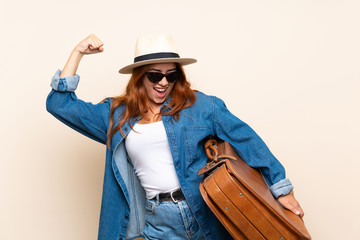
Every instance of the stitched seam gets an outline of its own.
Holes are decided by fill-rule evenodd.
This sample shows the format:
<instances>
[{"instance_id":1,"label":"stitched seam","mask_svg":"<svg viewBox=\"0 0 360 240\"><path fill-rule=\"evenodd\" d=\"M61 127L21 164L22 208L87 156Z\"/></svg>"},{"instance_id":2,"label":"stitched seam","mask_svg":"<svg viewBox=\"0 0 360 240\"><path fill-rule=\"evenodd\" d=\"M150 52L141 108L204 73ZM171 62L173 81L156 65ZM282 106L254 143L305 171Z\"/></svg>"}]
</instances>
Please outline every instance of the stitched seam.
<instances>
[{"instance_id":1,"label":"stitched seam","mask_svg":"<svg viewBox=\"0 0 360 240\"><path fill-rule=\"evenodd\" d=\"M177 205L180 211L180 215L181 214L185 229L186 232L189 238L191 239L191 236L189 232L189 224L186 217L186 214L181 202L180 201Z\"/></svg>"},{"instance_id":2,"label":"stitched seam","mask_svg":"<svg viewBox=\"0 0 360 240\"><path fill-rule=\"evenodd\" d=\"M213 129L212 127L213 134L211 135L215 135L214 132L216 132L216 127L215 123L216 115L217 114L216 111L216 100L214 96L212 100L213 102L213 120L212 118Z\"/></svg>"},{"instance_id":3,"label":"stitched seam","mask_svg":"<svg viewBox=\"0 0 360 240\"><path fill-rule=\"evenodd\" d=\"M97 136L94 135L93 137L94 137L101 140L104 143L106 143L107 139L107 131L104 132L103 129L100 129L94 125L90 122L84 122L84 120L80 117L79 108L80 107L76 107L77 115L79 119L84 125L84 126L94 128L92 129L96 129L96 131L100 132L104 135L101 138L101 139ZM79 102L78 99L76 104L79 105ZM106 125L105 126L107 129ZM93 135L92 133L91 135Z\"/></svg>"}]
</instances>

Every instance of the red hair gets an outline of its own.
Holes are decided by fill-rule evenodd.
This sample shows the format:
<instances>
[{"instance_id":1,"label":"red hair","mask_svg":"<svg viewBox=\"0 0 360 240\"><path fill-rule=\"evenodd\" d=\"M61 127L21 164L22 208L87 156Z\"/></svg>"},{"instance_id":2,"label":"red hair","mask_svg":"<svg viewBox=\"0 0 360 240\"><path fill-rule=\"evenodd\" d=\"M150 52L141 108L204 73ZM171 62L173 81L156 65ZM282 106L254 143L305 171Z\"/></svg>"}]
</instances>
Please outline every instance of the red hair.
<instances>
[{"instance_id":1,"label":"red hair","mask_svg":"<svg viewBox=\"0 0 360 240\"><path fill-rule=\"evenodd\" d=\"M134 69L124 93L117 97L111 97L109 127L108 136L108 147L110 146L110 142L114 134L119 131L124 138L125 136L122 128L127 121L132 129L134 122L130 122L131 120L140 116L145 118L145 115L149 109L148 97L143 84L144 75L150 65L146 65ZM187 80L183 67L179 64L175 64L177 68L181 73L180 79L175 84L170 95L171 101L163 108L159 114L164 115L168 115L172 117L172 120L178 121L180 111L193 105L196 100L196 96L194 90L191 89L191 85ZM122 105L125 105L125 110L120 116L119 121L115 126L114 119L114 115L115 109ZM170 108L170 111L166 112L165 110Z\"/></svg>"}]
</instances>

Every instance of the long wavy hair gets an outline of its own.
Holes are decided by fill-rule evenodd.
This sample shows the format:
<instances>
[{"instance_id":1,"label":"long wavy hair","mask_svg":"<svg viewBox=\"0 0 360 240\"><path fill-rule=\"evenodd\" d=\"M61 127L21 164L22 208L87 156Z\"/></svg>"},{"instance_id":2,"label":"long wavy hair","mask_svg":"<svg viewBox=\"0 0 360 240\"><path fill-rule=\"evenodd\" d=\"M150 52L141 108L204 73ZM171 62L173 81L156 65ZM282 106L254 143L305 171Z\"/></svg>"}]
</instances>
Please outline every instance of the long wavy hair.
<instances>
[{"instance_id":1,"label":"long wavy hair","mask_svg":"<svg viewBox=\"0 0 360 240\"><path fill-rule=\"evenodd\" d=\"M144 76L150 65L146 65L134 69L126 88L125 92L121 95L116 97L110 97L111 101L110 105L111 109L110 115L108 136L108 147L110 147L110 143L113 136L119 130L121 134L124 138L125 136L122 128L127 121L129 125L133 129L134 120L132 123L131 120L139 117L145 117L146 113L150 110L148 97L143 84ZM191 85L187 80L183 67L179 64L176 63L176 69L182 73L179 79L175 84L170 95L171 100L165 107L161 109L160 115L168 115L172 117L172 120L178 121L180 111L191 106L195 103L196 99L195 91L191 89ZM119 117L119 119L115 119L116 123L114 121L114 112L121 105L125 105L125 110ZM165 109L171 109L168 111ZM102 101L105 101L107 98Z\"/></svg>"}]
</instances>

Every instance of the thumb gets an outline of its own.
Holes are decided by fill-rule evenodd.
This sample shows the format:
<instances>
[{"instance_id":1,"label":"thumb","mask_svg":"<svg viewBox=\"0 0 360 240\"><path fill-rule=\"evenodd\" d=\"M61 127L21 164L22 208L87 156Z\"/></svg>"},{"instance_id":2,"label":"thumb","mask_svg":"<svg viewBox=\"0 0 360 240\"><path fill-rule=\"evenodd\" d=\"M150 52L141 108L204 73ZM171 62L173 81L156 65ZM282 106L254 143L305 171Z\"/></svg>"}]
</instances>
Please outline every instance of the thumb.
<instances>
[{"instance_id":1,"label":"thumb","mask_svg":"<svg viewBox=\"0 0 360 240\"><path fill-rule=\"evenodd\" d=\"M93 54L101 52L105 51L104 50L103 46L96 47L96 46L89 45L88 47L89 48L85 50L85 53L88 54Z\"/></svg>"}]
</instances>

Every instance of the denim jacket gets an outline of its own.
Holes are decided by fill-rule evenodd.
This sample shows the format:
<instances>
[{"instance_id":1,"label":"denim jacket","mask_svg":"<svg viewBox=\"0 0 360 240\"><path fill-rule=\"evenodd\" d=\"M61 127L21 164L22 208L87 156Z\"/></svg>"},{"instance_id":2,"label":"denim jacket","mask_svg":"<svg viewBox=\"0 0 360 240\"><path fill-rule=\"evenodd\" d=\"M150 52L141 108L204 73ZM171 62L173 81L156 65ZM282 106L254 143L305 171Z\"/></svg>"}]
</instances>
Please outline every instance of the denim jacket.
<instances>
[{"instance_id":1,"label":"denim jacket","mask_svg":"<svg viewBox=\"0 0 360 240\"><path fill-rule=\"evenodd\" d=\"M207 158L202 146L209 135L228 141L234 148L237 153L247 164L260 170L268 184L272 193L276 197L289 193L293 187L289 180L285 178L285 172L283 167L271 153L265 144L260 138L247 124L240 120L229 111L222 100L213 96L209 96L197 91L195 105L181 111L179 121L171 121L171 116L162 115L162 119L166 131L175 168L183 193L206 239L228 239L229 235L203 201L199 189L201 176L197 176L198 170L206 164ZM106 158L98 238L98 239L107 240L132 239L142 236L142 232L145 224L145 193L135 173L125 149L124 138L118 131L113 137L110 146L106 151ZM46 104L47 110L59 120L75 130L103 144L107 144L107 134L109 125L110 107L110 100L96 104L85 102L77 98L74 92L79 82L79 75L59 79L60 71L59 69L54 76L51 83L52 90L48 96ZM124 110L124 106L120 106L115 110L114 121L119 121L119 117ZM127 122L122 128L126 136L131 129ZM136 123L140 118L132 119Z\"/></svg>"}]
</instances>

